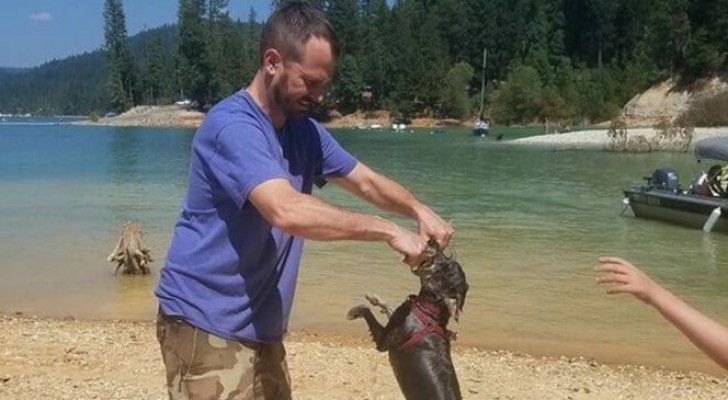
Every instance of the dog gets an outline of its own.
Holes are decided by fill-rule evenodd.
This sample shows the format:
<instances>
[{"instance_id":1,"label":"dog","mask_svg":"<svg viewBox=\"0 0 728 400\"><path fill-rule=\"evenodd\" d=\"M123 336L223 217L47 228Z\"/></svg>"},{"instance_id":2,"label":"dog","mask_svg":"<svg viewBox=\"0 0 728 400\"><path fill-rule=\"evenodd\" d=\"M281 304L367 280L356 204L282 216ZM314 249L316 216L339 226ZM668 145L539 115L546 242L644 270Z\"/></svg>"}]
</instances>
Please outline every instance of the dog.
<instances>
[{"instance_id":1,"label":"dog","mask_svg":"<svg viewBox=\"0 0 728 400\"><path fill-rule=\"evenodd\" d=\"M455 334L446 328L451 317L457 322L463 309L468 286L463 269L453 256L446 256L435 242L430 242L431 256L411 271L420 277L421 288L418 295L411 295L394 311L381 299L375 295L365 295L371 305L378 307L387 315L388 321L385 327L379 323L369 307L362 305L351 308L347 315L348 320L364 318L378 350L388 352L389 360L401 390L407 400L446 400L463 399L451 357L450 341L455 339Z\"/></svg>"}]
</instances>

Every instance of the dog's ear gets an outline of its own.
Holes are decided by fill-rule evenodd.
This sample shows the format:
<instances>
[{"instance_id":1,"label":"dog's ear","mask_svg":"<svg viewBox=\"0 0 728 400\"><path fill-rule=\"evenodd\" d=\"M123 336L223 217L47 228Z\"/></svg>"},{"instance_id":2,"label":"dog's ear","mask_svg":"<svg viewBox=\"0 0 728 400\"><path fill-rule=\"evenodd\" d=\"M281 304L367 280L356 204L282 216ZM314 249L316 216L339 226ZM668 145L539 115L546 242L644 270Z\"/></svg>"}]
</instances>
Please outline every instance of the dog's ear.
<instances>
[{"instance_id":1,"label":"dog's ear","mask_svg":"<svg viewBox=\"0 0 728 400\"><path fill-rule=\"evenodd\" d=\"M456 296L457 302L457 310L462 311L464 306L467 293L467 287L466 285L466 289L461 292L458 292Z\"/></svg>"},{"instance_id":2,"label":"dog's ear","mask_svg":"<svg viewBox=\"0 0 728 400\"><path fill-rule=\"evenodd\" d=\"M458 290L456 293L454 298L450 297L446 298L445 302L448 309L452 318L457 322L459 322L459 316L462 311L464 306L467 289L467 284L464 290Z\"/></svg>"}]
</instances>

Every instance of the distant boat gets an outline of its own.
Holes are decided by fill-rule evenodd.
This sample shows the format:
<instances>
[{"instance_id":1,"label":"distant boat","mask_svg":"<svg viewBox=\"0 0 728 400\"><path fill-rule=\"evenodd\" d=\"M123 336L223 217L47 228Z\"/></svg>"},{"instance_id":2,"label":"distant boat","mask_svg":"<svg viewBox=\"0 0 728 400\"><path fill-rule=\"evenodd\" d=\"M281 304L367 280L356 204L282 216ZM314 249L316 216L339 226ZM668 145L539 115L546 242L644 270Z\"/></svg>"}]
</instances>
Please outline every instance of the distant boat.
<instances>
[{"instance_id":1,"label":"distant boat","mask_svg":"<svg viewBox=\"0 0 728 400\"><path fill-rule=\"evenodd\" d=\"M480 101L480 105L478 115L473 127L473 135L481 137L486 137L490 134L489 121L483 114L484 110L484 102L485 80L485 74L487 59L487 49L484 49L483 58L482 70L481 75L481 88L479 97Z\"/></svg>"},{"instance_id":2,"label":"distant boat","mask_svg":"<svg viewBox=\"0 0 728 400\"><path fill-rule=\"evenodd\" d=\"M477 136L484 137L489 135L489 124L487 120L482 120L478 118L475 123L473 129L473 134Z\"/></svg>"},{"instance_id":3,"label":"distant boat","mask_svg":"<svg viewBox=\"0 0 728 400\"><path fill-rule=\"evenodd\" d=\"M406 124L402 123L399 124L395 123L393 124L392 125L392 130L397 131L403 131L407 128Z\"/></svg>"}]
</instances>

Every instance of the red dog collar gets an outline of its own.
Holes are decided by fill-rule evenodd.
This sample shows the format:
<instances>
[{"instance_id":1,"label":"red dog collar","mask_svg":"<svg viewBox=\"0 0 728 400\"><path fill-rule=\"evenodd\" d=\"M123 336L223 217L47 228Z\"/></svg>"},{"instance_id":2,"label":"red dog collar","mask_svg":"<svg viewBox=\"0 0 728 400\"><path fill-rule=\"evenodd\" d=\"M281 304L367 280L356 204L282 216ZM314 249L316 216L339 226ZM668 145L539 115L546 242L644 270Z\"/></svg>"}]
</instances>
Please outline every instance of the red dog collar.
<instances>
[{"instance_id":1,"label":"red dog collar","mask_svg":"<svg viewBox=\"0 0 728 400\"><path fill-rule=\"evenodd\" d=\"M433 304L415 295L411 295L409 298L411 306L411 310L424 326L418 330L405 342L399 346L398 350L405 350L415 345L426 336L432 333L436 333L449 341L456 340L456 333L445 329L437 322L440 312L439 308Z\"/></svg>"}]
</instances>

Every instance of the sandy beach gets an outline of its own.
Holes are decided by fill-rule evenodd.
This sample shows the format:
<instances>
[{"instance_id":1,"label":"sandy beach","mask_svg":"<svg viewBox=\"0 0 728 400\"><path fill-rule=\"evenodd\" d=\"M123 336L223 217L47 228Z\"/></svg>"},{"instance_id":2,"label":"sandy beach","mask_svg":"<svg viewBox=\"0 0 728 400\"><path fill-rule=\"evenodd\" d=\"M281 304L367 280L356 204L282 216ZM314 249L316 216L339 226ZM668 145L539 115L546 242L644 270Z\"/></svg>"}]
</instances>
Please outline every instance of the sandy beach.
<instances>
[{"instance_id":1,"label":"sandy beach","mask_svg":"<svg viewBox=\"0 0 728 400\"><path fill-rule=\"evenodd\" d=\"M608 129L596 129L594 130L586 130L567 133L539 135L513 140L508 143L524 145L541 145L575 149L580 148L603 148L609 144L610 140L607 134ZM695 128L693 142L702 139L719 136L728 136L728 127L717 127L715 128ZM637 128L628 130L629 137L634 137L640 135L648 139L656 135L655 130L651 128Z\"/></svg>"},{"instance_id":2,"label":"sandy beach","mask_svg":"<svg viewBox=\"0 0 728 400\"><path fill-rule=\"evenodd\" d=\"M155 337L154 323L150 321L135 322L38 319L14 316L0 316L0 398L5 400L32 399L166 399L163 367ZM672 371L636 366L607 366L582 358L540 358L506 352L488 352L460 346L455 342L453 358L465 398L474 399L721 399L728 398L728 380L724 377L686 371ZM311 332L298 332L290 335L286 341L295 399L402 399L385 354L379 353L366 341L344 337L325 337Z\"/></svg>"}]
</instances>

